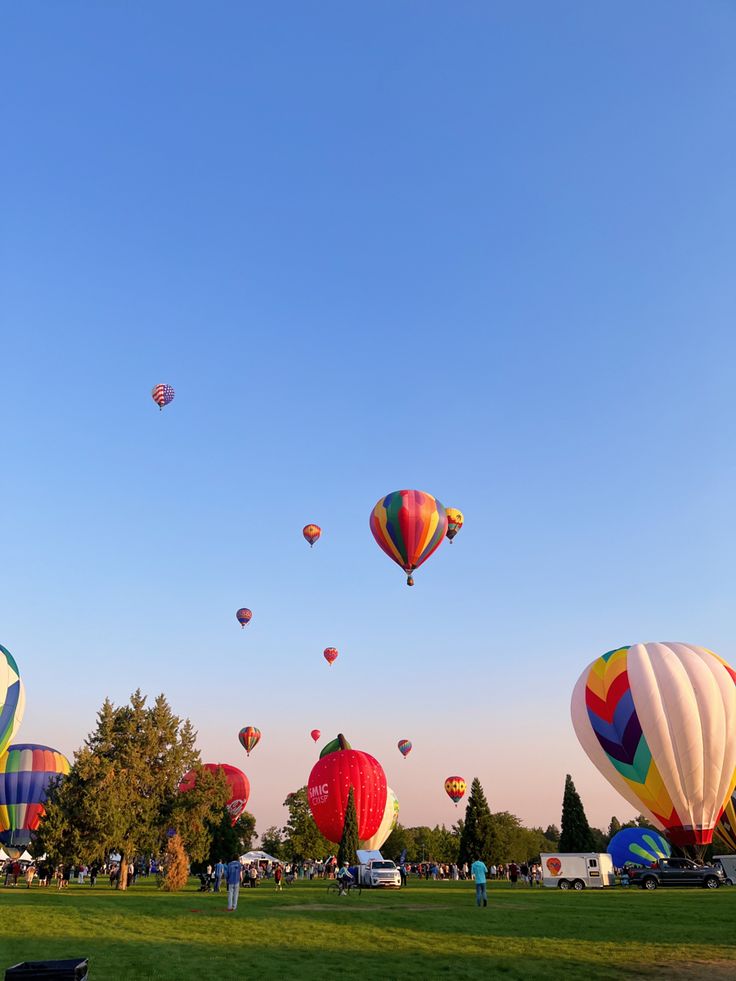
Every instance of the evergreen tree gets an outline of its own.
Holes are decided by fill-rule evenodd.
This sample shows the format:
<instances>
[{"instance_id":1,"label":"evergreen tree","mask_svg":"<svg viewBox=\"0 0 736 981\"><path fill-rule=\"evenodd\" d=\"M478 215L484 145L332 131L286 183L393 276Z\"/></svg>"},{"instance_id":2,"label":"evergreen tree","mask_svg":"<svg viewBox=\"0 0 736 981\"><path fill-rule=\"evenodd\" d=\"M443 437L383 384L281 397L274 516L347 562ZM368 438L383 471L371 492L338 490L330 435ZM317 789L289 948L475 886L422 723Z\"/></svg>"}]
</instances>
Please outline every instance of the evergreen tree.
<instances>
[{"instance_id":1,"label":"evergreen tree","mask_svg":"<svg viewBox=\"0 0 736 981\"><path fill-rule=\"evenodd\" d=\"M164 873L162 884L163 889L170 892L182 890L187 885L189 864L180 834L176 833L169 837L165 854Z\"/></svg>"},{"instance_id":2,"label":"evergreen tree","mask_svg":"<svg viewBox=\"0 0 736 981\"><path fill-rule=\"evenodd\" d=\"M488 866L495 858L495 850L496 839L491 813L480 782L476 776L472 782L459 843L458 861L461 865L466 862L470 864L477 859L482 859Z\"/></svg>"},{"instance_id":3,"label":"evergreen tree","mask_svg":"<svg viewBox=\"0 0 736 981\"><path fill-rule=\"evenodd\" d=\"M255 835L255 817L248 812L244 812L233 827L232 818L226 807L223 809L218 821L210 822L209 827L211 839L207 860L200 863L204 867L208 862L213 865L220 861L227 862L251 849L253 839Z\"/></svg>"},{"instance_id":4,"label":"evergreen tree","mask_svg":"<svg viewBox=\"0 0 736 981\"><path fill-rule=\"evenodd\" d=\"M621 829L621 824L619 820L616 816L612 816L608 828L607 836L609 844L611 840Z\"/></svg>"},{"instance_id":5,"label":"evergreen tree","mask_svg":"<svg viewBox=\"0 0 736 981\"><path fill-rule=\"evenodd\" d=\"M556 850L558 846L560 837L560 830L555 824L551 824L544 830L543 834L546 839L554 844L554 850Z\"/></svg>"},{"instance_id":6,"label":"evergreen tree","mask_svg":"<svg viewBox=\"0 0 736 981\"><path fill-rule=\"evenodd\" d=\"M594 838L584 810L582 802L570 775L566 776L563 800L559 848L560 852L588 852L596 850Z\"/></svg>"},{"instance_id":7,"label":"evergreen tree","mask_svg":"<svg viewBox=\"0 0 736 981\"><path fill-rule=\"evenodd\" d=\"M337 858L339 867L346 862L353 865L356 860L356 854L359 844L357 814L352 786L349 791L342 837L339 846Z\"/></svg>"}]
</instances>

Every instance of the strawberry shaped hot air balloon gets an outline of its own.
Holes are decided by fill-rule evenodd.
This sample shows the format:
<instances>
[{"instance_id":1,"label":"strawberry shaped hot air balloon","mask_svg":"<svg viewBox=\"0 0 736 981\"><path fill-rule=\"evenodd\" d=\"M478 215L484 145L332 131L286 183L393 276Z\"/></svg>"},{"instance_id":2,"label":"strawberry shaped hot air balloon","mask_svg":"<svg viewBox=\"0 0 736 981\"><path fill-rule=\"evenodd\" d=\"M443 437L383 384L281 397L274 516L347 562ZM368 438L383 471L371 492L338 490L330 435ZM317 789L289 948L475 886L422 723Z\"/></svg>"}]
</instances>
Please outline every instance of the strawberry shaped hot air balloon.
<instances>
[{"instance_id":1,"label":"strawberry shaped hot air balloon","mask_svg":"<svg viewBox=\"0 0 736 981\"><path fill-rule=\"evenodd\" d=\"M460 776L450 776L445 780L444 787L447 794L456 806L466 792L466 782L464 778Z\"/></svg>"},{"instance_id":2,"label":"strawberry shaped hot air balloon","mask_svg":"<svg viewBox=\"0 0 736 981\"><path fill-rule=\"evenodd\" d=\"M236 618L243 628L249 623L252 618L252 611L247 608L240 608L236 613Z\"/></svg>"},{"instance_id":3,"label":"strawberry shaped hot air balloon","mask_svg":"<svg viewBox=\"0 0 736 981\"><path fill-rule=\"evenodd\" d=\"M411 741L406 739L401 739L398 743L398 749L404 758L406 759L412 749L413 745Z\"/></svg>"},{"instance_id":4,"label":"strawberry shaped hot air balloon","mask_svg":"<svg viewBox=\"0 0 736 981\"><path fill-rule=\"evenodd\" d=\"M341 748L320 758L311 771L308 782L308 801L313 818L323 836L333 843L338 843L342 838L349 792L353 789L358 825L358 837L362 841L371 839L378 831L384 819L387 799L387 787L385 773L376 759L369 754L361 751ZM343 737L337 736L340 743L344 742Z\"/></svg>"},{"instance_id":5,"label":"strawberry shaped hot air balloon","mask_svg":"<svg viewBox=\"0 0 736 981\"><path fill-rule=\"evenodd\" d=\"M317 742L319 739L321 735L321 731L317 729L313 729L310 734L313 741Z\"/></svg>"},{"instance_id":6,"label":"strawberry shaped hot air balloon","mask_svg":"<svg viewBox=\"0 0 736 981\"><path fill-rule=\"evenodd\" d=\"M303 536L312 548L321 535L321 528L315 524L307 524L303 529Z\"/></svg>"},{"instance_id":7,"label":"strawberry shaped hot air balloon","mask_svg":"<svg viewBox=\"0 0 736 981\"><path fill-rule=\"evenodd\" d=\"M444 506L431 495L417 490L400 490L389 494L377 502L370 515L370 527L375 540L383 551L407 573L407 584L411 586L414 582L412 572L425 562L441 544L447 532L448 521Z\"/></svg>"},{"instance_id":8,"label":"strawberry shaped hot air balloon","mask_svg":"<svg viewBox=\"0 0 736 981\"><path fill-rule=\"evenodd\" d=\"M159 407L160 411L173 400L175 396L175 392L173 387L167 384L156 384L152 390L152 398Z\"/></svg>"},{"instance_id":9,"label":"strawberry shaped hot air balloon","mask_svg":"<svg viewBox=\"0 0 736 981\"><path fill-rule=\"evenodd\" d=\"M241 815L245 811L250 792L250 786L247 776L239 769L228 764L221 764L205 763L202 767L212 772L223 771L230 787L230 796L226 805L234 826ZM185 793L193 789L196 784L196 771L192 770L183 777L178 788L181 793Z\"/></svg>"},{"instance_id":10,"label":"strawberry shaped hot air balloon","mask_svg":"<svg viewBox=\"0 0 736 981\"><path fill-rule=\"evenodd\" d=\"M328 663L331 666L337 658L339 654L337 649L333 647L329 647L324 650L323 655L325 659Z\"/></svg>"},{"instance_id":11,"label":"strawberry shaped hot air balloon","mask_svg":"<svg viewBox=\"0 0 736 981\"><path fill-rule=\"evenodd\" d=\"M250 752L257 745L261 738L261 731L257 728L253 726L246 726L240 730L238 738L241 744L246 751L248 757Z\"/></svg>"}]
</instances>

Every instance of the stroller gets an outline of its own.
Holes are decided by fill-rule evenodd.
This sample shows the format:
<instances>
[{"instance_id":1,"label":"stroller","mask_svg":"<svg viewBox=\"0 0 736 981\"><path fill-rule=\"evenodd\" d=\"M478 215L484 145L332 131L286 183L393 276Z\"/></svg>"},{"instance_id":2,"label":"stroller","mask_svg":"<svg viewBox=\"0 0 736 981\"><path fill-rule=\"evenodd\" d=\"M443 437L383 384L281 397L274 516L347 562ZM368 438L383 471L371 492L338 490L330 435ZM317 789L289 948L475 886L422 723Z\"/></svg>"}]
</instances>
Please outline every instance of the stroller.
<instances>
[{"instance_id":1,"label":"stroller","mask_svg":"<svg viewBox=\"0 0 736 981\"><path fill-rule=\"evenodd\" d=\"M206 872L201 872L198 877L200 882L199 892L211 892L211 882L209 877Z\"/></svg>"}]
</instances>

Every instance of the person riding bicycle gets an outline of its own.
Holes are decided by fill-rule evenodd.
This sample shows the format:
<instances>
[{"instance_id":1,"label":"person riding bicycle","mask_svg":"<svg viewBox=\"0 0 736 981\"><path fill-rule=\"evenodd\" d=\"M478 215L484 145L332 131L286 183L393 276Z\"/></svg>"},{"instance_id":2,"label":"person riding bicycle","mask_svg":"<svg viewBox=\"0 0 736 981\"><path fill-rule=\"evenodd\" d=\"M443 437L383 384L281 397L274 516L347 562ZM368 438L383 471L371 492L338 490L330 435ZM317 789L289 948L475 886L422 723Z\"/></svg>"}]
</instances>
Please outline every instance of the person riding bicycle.
<instances>
[{"instance_id":1,"label":"person riding bicycle","mask_svg":"<svg viewBox=\"0 0 736 981\"><path fill-rule=\"evenodd\" d=\"M347 895L347 891L348 887L353 880L353 877L349 870L349 863L344 861L342 866L337 873L338 895Z\"/></svg>"}]
</instances>

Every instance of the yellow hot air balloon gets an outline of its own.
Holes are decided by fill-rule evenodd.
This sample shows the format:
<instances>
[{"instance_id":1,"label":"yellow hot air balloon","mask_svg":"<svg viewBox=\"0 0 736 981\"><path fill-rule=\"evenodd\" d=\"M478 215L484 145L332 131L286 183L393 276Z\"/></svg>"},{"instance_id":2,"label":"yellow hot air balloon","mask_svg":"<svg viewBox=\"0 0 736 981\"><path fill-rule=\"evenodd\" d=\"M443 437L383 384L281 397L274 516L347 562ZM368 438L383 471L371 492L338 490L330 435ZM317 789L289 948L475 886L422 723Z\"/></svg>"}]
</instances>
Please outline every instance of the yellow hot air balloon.
<instances>
[{"instance_id":1,"label":"yellow hot air balloon","mask_svg":"<svg viewBox=\"0 0 736 981\"><path fill-rule=\"evenodd\" d=\"M448 522L446 537L451 542L462 527L464 523L464 517L461 511L455 508L447 507L446 511Z\"/></svg>"}]
</instances>

